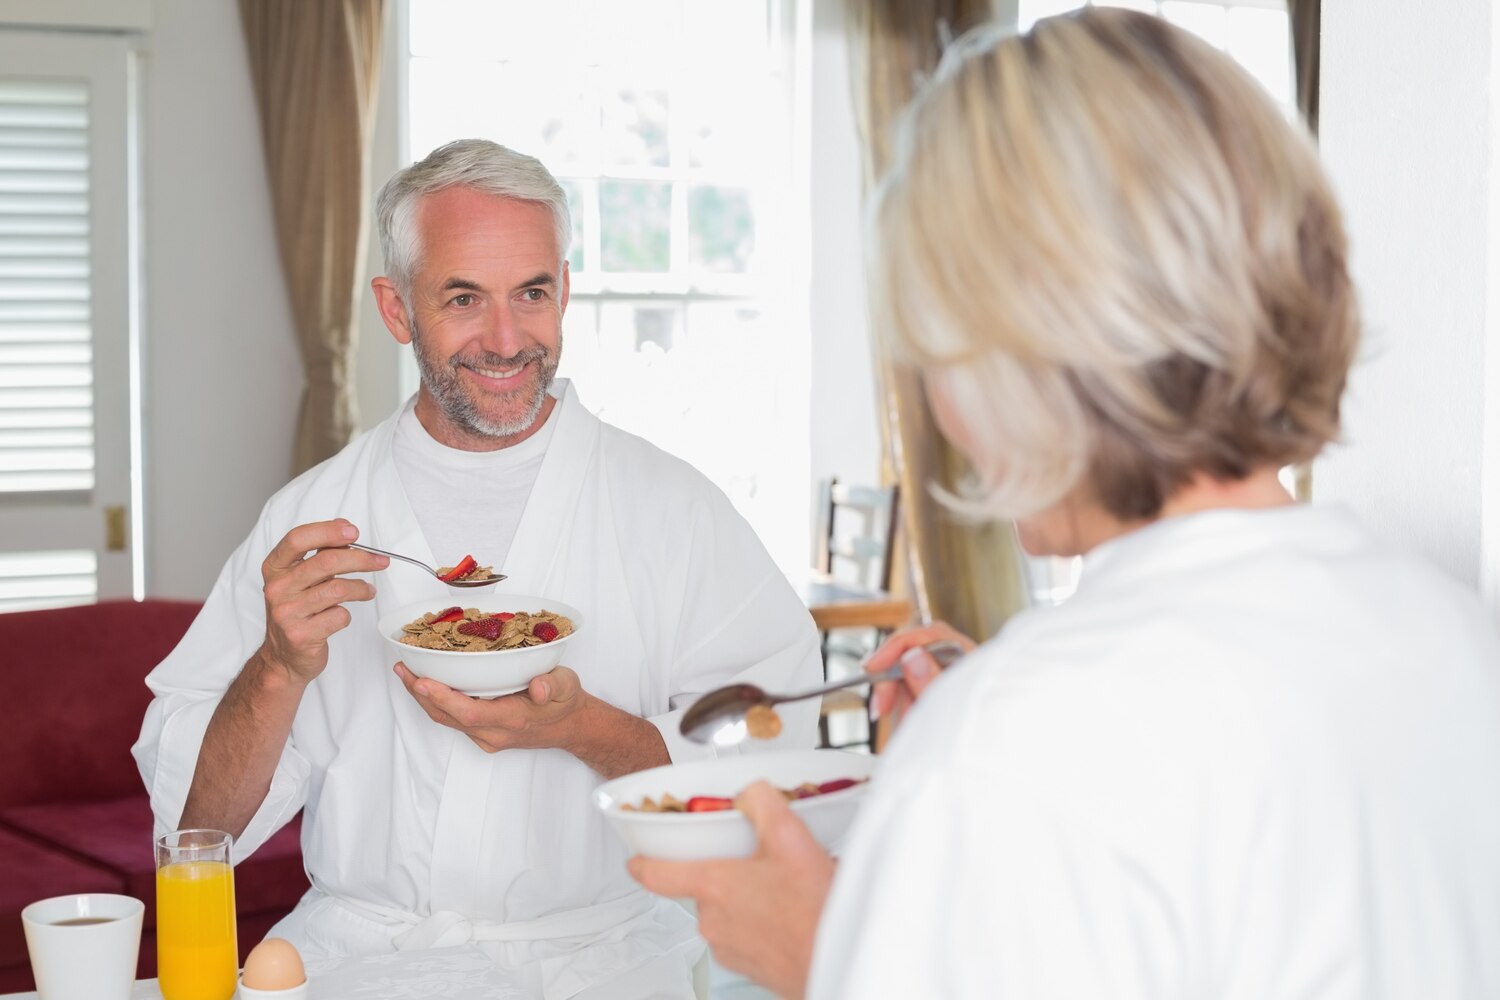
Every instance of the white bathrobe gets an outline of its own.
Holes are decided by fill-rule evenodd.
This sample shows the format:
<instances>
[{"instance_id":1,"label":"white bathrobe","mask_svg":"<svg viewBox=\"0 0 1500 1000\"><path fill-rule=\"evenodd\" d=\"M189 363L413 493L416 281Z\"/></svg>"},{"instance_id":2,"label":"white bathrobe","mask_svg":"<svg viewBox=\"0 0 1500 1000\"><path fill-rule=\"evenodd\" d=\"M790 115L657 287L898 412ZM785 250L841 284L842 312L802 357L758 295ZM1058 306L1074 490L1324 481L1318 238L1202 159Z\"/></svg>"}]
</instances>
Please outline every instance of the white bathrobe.
<instances>
[{"instance_id":1,"label":"white bathrobe","mask_svg":"<svg viewBox=\"0 0 1500 1000\"><path fill-rule=\"evenodd\" d=\"M538 990L551 1000L596 987L598 996L677 995L702 947L685 910L645 894L625 872L626 851L590 802L599 776L563 750L483 752L463 735L430 721L392 672L393 657L375 629L379 615L430 596L433 609L453 603L448 588L401 563L371 577L378 598L348 605L354 621L331 639L329 665L307 690L266 798L234 848L240 860L304 808L303 850L313 889L278 931L317 957L478 941L506 965L533 969ZM587 622L563 659L591 693L658 726L674 761L711 756L715 749L683 741L668 698L745 679L777 691L809 687L821 678L817 633L804 607L751 530L719 490L686 464L590 415L560 379L558 423L503 569L509 576L496 591L550 596L580 609ZM233 554L186 638L147 678L154 695L135 751L161 831L173 828L181 814L205 728L224 690L265 637L261 561L293 525L344 516L360 527L362 540L439 565L418 528L391 460L394 416L273 496L249 538ZM786 706L781 746L811 746L815 741L816 703ZM613 987L623 972L648 985Z\"/></svg>"},{"instance_id":2,"label":"white bathrobe","mask_svg":"<svg viewBox=\"0 0 1500 1000\"><path fill-rule=\"evenodd\" d=\"M1057 609L1027 613L929 689L898 733L851 835L820 925L809 996L815 1000L938 997L948 1000L1493 1000L1500 995L1500 644L1489 616L1471 592L1375 542L1340 510L1300 506L1264 512L1216 512L1169 519L1107 544L1088 555L1076 596Z\"/></svg>"}]
</instances>

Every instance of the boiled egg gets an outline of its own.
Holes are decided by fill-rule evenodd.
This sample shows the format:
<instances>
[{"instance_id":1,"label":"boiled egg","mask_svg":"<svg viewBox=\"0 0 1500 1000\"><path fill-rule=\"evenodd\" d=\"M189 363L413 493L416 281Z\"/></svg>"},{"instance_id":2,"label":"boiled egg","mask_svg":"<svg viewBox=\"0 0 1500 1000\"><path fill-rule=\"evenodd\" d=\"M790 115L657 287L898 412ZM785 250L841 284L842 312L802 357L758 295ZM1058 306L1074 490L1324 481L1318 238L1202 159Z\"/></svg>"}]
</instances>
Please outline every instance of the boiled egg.
<instances>
[{"instance_id":1,"label":"boiled egg","mask_svg":"<svg viewBox=\"0 0 1500 1000\"><path fill-rule=\"evenodd\" d=\"M302 960L296 948L288 941L278 938L267 938L255 946L246 958L241 981L246 988L262 991L287 990L298 986L307 981Z\"/></svg>"}]
</instances>

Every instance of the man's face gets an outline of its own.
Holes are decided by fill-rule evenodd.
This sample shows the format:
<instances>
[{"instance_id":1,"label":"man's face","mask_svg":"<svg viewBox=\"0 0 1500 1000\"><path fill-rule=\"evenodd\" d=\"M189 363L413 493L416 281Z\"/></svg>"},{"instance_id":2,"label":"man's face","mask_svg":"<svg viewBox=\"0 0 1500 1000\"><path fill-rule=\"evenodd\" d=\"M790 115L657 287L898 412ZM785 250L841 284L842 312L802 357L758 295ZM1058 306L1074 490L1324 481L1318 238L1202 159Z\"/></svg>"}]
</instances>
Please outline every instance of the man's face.
<instances>
[{"instance_id":1,"label":"man's face","mask_svg":"<svg viewBox=\"0 0 1500 1000\"><path fill-rule=\"evenodd\" d=\"M562 319L568 298L568 271L556 239L553 213L545 206L455 187L423 197L416 214L422 257L407 300L410 335L421 376L418 416L439 421L444 430L461 438L508 438L526 435L542 418L548 390L560 361Z\"/></svg>"}]
</instances>

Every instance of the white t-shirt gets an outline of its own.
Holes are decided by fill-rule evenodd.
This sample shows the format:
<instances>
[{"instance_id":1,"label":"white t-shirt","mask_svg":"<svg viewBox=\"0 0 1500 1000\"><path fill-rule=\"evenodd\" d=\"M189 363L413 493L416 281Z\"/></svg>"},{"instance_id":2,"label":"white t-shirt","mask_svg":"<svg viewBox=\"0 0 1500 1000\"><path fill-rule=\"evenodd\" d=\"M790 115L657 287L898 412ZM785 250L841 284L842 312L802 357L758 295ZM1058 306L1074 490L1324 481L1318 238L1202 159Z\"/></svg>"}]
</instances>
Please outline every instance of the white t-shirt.
<instances>
[{"instance_id":1,"label":"white t-shirt","mask_svg":"<svg viewBox=\"0 0 1500 1000\"><path fill-rule=\"evenodd\" d=\"M555 406L544 425L530 437L513 446L492 451L475 452L451 448L435 440L422 425L411 404L399 415L393 442L394 465L422 533L442 567L455 566L465 554L472 554L479 566L488 566L503 574L506 559L556 426L559 407Z\"/></svg>"},{"instance_id":2,"label":"white t-shirt","mask_svg":"<svg viewBox=\"0 0 1500 1000\"><path fill-rule=\"evenodd\" d=\"M1221 511L1165 520L1100 547L1086 558L1079 591L1060 608L1028 612L929 689L895 739L852 833L820 926L809 993L813 1000L932 997L982 1000L1493 1000L1500 995L1500 640L1474 593L1376 542L1340 509L1298 506L1266 511Z\"/></svg>"}]
</instances>

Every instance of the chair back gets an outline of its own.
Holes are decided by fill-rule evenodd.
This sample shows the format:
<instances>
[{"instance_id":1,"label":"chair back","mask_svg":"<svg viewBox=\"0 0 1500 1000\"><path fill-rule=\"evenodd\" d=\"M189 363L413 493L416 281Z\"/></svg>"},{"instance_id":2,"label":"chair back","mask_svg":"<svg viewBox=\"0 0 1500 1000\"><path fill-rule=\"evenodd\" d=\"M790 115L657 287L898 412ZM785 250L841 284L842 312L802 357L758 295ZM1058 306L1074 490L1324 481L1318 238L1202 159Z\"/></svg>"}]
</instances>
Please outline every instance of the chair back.
<instances>
[{"instance_id":1,"label":"chair back","mask_svg":"<svg viewBox=\"0 0 1500 1000\"><path fill-rule=\"evenodd\" d=\"M890 591L898 516L899 486L875 487L842 483L835 476L822 483L816 569L841 581L874 591Z\"/></svg>"}]
</instances>

